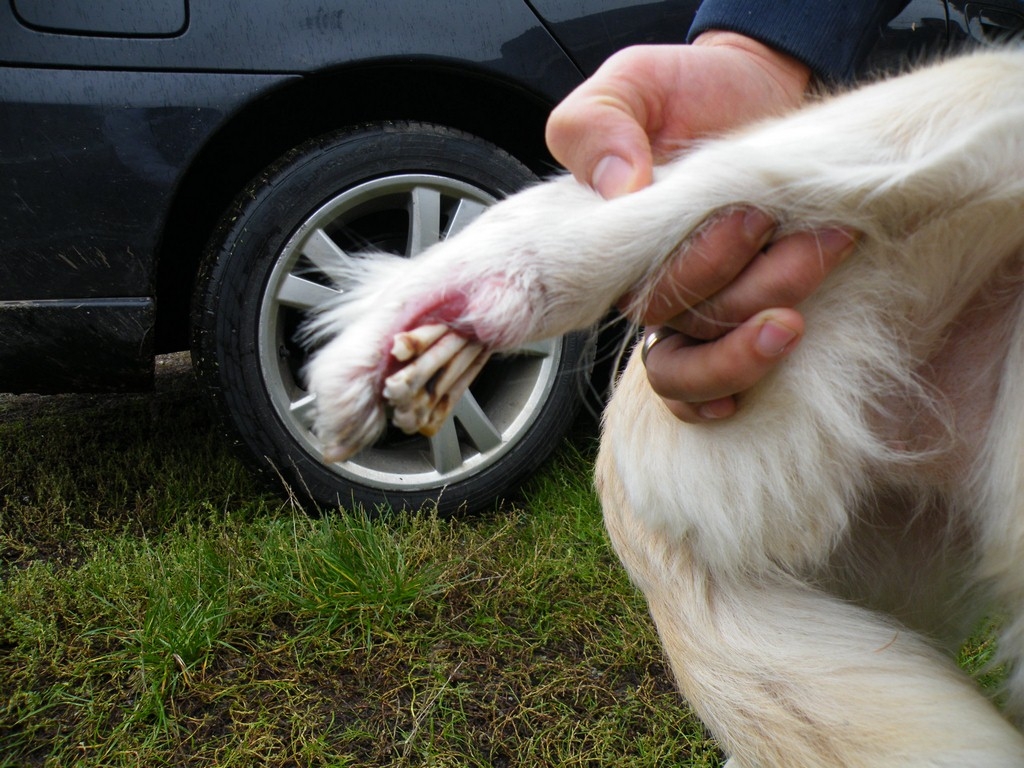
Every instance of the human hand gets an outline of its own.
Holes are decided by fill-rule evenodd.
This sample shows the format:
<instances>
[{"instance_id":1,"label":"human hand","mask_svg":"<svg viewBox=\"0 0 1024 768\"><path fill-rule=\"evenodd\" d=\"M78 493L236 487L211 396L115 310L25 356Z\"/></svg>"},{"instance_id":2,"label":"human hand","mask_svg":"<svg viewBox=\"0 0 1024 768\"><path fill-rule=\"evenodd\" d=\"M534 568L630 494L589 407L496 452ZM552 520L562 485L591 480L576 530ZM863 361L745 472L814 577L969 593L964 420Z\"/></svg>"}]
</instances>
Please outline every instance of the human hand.
<instances>
[{"instance_id":1,"label":"human hand","mask_svg":"<svg viewBox=\"0 0 1024 768\"><path fill-rule=\"evenodd\" d=\"M729 32L708 32L698 37L692 45L637 46L621 50L606 61L596 73L565 98L550 114L546 131L547 144L553 156L581 182L592 186L607 199L636 190L651 183L653 164L670 159L698 139L715 135L766 116L785 112L801 104L811 72L799 62L747 37Z\"/></svg>"},{"instance_id":2,"label":"human hand","mask_svg":"<svg viewBox=\"0 0 1024 768\"><path fill-rule=\"evenodd\" d=\"M804 328L802 316L792 308L812 292L830 270L853 249L855 235L839 230L791 235L773 242L774 223L760 211L734 211L709 224L677 260L652 295L643 322L680 331L651 348L646 361L651 385L678 418L693 422L729 416L737 409L736 395L753 385L797 345ZM798 106L811 76L807 68L795 60L744 36L725 32L707 32L689 46L642 46L618 52L552 112L546 131L549 149L576 177L608 198L638 190L651 182L653 165L674 156L694 141Z\"/></svg>"},{"instance_id":3,"label":"human hand","mask_svg":"<svg viewBox=\"0 0 1024 768\"><path fill-rule=\"evenodd\" d=\"M814 292L828 273L855 248L856 234L840 229L798 233L771 242L775 223L765 214L756 210L737 210L725 214L699 233L656 285L641 320L661 338L652 348L648 342L645 363L650 383L676 417L691 423L730 417L738 407L737 395L755 384L795 347L804 333L804 318L793 307Z\"/></svg>"}]
</instances>

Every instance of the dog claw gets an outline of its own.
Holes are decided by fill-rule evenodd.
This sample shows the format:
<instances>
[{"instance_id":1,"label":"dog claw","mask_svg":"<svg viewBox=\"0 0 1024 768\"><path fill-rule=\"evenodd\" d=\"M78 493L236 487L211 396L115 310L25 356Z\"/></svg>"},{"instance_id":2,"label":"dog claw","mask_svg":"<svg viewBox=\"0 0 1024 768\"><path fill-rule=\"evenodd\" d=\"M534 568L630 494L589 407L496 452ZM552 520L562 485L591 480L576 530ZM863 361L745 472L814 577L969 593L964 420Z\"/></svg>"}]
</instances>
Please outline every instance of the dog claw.
<instances>
[{"instance_id":1,"label":"dog claw","mask_svg":"<svg viewBox=\"0 0 1024 768\"><path fill-rule=\"evenodd\" d=\"M416 328L409 331L397 334L394 338L391 354L395 359L401 362L407 362L413 358L421 355L446 334L449 329L445 324L433 324Z\"/></svg>"},{"instance_id":2,"label":"dog claw","mask_svg":"<svg viewBox=\"0 0 1024 768\"><path fill-rule=\"evenodd\" d=\"M419 429L422 434L431 436L437 433L454 408L488 360L490 356L489 352L474 344L476 354L469 365L462 374L455 379L436 399L436 403L427 420Z\"/></svg>"},{"instance_id":3,"label":"dog claw","mask_svg":"<svg viewBox=\"0 0 1024 768\"><path fill-rule=\"evenodd\" d=\"M480 343L471 342L441 326L443 332L439 334L436 326L424 326L396 336L394 347L404 354L410 349L415 350L407 365L386 380L383 395L393 408L392 423L407 434L419 433L429 436L435 435L454 407L488 359L489 354ZM434 339L429 347L424 346L429 339Z\"/></svg>"},{"instance_id":4,"label":"dog claw","mask_svg":"<svg viewBox=\"0 0 1024 768\"><path fill-rule=\"evenodd\" d=\"M430 347L411 360L401 369L386 379L383 393L385 398L394 405L410 400L418 392L428 387L434 376L468 343L466 339L451 332L448 332Z\"/></svg>"}]
</instances>

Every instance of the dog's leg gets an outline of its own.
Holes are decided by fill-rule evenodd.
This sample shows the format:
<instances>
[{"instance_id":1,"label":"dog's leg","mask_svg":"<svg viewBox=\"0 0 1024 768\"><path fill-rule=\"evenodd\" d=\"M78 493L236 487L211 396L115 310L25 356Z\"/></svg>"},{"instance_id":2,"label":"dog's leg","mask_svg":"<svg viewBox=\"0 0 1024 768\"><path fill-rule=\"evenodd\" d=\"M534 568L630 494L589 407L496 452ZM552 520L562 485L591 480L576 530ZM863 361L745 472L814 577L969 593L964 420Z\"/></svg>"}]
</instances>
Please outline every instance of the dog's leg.
<instances>
[{"instance_id":1,"label":"dog's leg","mask_svg":"<svg viewBox=\"0 0 1024 768\"><path fill-rule=\"evenodd\" d=\"M812 488L819 478L806 476L845 456L791 456L786 453L786 440L818 440L818 450L833 446L828 434L807 438L799 402L789 413L790 428L748 452L742 436L767 437L748 426L735 430L735 441L718 426L682 429L650 391L637 358L633 356L608 410L597 474L608 530L616 551L646 597L680 689L740 768L772 766L799 768L906 766L1024 766L1024 740L946 659L910 631L870 611L828 595L800 579L798 570L784 564L810 558L816 546L827 557L829 516L823 514L819 530L800 539L786 510L748 507L752 496L762 494L770 505L775 472L790 472L789 481ZM639 497L633 475L642 469L648 484L674 486L680 474L697 478L689 496L676 497L677 526L649 510L635 509ZM752 557L739 546L748 525L771 552L771 557ZM727 482L700 483L736 471ZM660 504L656 491L639 503ZM795 454L816 446L802 444Z\"/></svg>"},{"instance_id":2,"label":"dog's leg","mask_svg":"<svg viewBox=\"0 0 1024 768\"><path fill-rule=\"evenodd\" d=\"M992 584L999 604L1005 607L1005 622L999 638L999 654L1009 667L1007 683L1007 713L1024 728L1024 296L1017 300L1011 337L999 383L999 389L984 447L975 465L974 486L979 500L974 510L979 542L981 576Z\"/></svg>"},{"instance_id":3,"label":"dog's leg","mask_svg":"<svg viewBox=\"0 0 1024 768\"><path fill-rule=\"evenodd\" d=\"M776 177L776 195L766 189L747 198L804 224L828 220L858 225L868 233L861 249L805 307L809 334L787 363L747 395L740 413L727 423L689 426L677 423L651 393L636 359L631 362L607 411L598 477L612 541L646 596L683 692L741 766L1024 766L1024 740L953 666L907 627L821 591L819 584L836 585L835 552L867 552L871 542L850 546L851 535L872 536L871 526L851 526L855 512L895 487L905 494L938 495L951 507L972 503L965 464L983 468L991 521L965 531L963 547L982 531L990 579L1002 578L1002 598L1019 601L1021 542L1021 390L1015 383L997 402L980 385L999 377L971 377L968 360L1002 361L1003 343L984 353L984 334L974 337L974 356L950 347L958 321L972 324L971 303L1008 272L1012 283L1024 235L1018 116L989 107L970 117L917 101L912 80L902 82L909 118L881 140L889 126L857 124L860 116L899 122L899 116L880 108L884 91L859 95L865 108L851 111L845 139L824 153L807 151L806 190L787 176L804 162L791 136L810 146L813 129L844 131L840 122L776 125L780 133L753 135L765 155L746 154L727 172L708 162L704 177L722 179L722 205L745 171L754 179ZM974 152L954 148L980 126L995 128ZM967 90L1008 71L995 67L979 79L977 71L961 83ZM978 431L996 436L977 463ZM1012 378L1024 365L1015 352L1002 370ZM1003 640L1020 641L1021 622L1011 624ZM933 369L958 367L961 375L942 378ZM922 136L921 152L900 142L903 133L910 142ZM940 535L933 549L936 560L946 555ZM961 435L962 419L979 423Z\"/></svg>"}]
</instances>

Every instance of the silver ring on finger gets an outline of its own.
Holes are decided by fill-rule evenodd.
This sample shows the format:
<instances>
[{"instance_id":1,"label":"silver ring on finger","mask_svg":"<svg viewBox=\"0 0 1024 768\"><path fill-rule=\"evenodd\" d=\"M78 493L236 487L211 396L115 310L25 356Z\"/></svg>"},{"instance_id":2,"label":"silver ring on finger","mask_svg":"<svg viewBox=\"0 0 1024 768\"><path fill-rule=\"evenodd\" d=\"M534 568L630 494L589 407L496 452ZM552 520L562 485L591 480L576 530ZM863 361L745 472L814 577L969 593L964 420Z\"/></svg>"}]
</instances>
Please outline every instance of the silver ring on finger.
<instances>
[{"instance_id":1,"label":"silver ring on finger","mask_svg":"<svg viewBox=\"0 0 1024 768\"><path fill-rule=\"evenodd\" d=\"M646 366L649 353L657 344L665 339L678 334L679 332L667 326L658 326L648 331L645 334L640 353L642 363Z\"/></svg>"}]
</instances>

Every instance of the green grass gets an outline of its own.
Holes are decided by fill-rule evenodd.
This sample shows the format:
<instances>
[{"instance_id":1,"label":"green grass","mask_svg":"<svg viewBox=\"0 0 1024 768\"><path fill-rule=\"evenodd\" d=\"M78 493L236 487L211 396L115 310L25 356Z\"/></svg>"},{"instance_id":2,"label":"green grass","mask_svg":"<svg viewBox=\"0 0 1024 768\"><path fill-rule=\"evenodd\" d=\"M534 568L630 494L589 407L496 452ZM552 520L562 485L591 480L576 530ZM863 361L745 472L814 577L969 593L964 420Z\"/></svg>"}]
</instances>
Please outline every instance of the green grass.
<instances>
[{"instance_id":1,"label":"green grass","mask_svg":"<svg viewBox=\"0 0 1024 768\"><path fill-rule=\"evenodd\" d=\"M159 392L148 396L23 398L0 401L0 768L19 766L721 766L717 748L676 695L645 608L609 548L590 481L592 445L566 446L519 500L477 518L442 520L427 513L372 520L358 512L324 511L311 515L256 485L213 432L186 371L162 377ZM963 652L962 664L981 675L992 648L984 633Z\"/></svg>"},{"instance_id":2,"label":"green grass","mask_svg":"<svg viewBox=\"0 0 1024 768\"><path fill-rule=\"evenodd\" d=\"M590 481L590 457L567 445L521 499L477 518L442 520L428 513L372 520L360 512L322 511L312 515L255 484L210 427L186 371L149 396L7 398L0 412L0 766L597 766L720 766L717 748L676 696L644 607L608 548Z\"/></svg>"}]
</instances>

